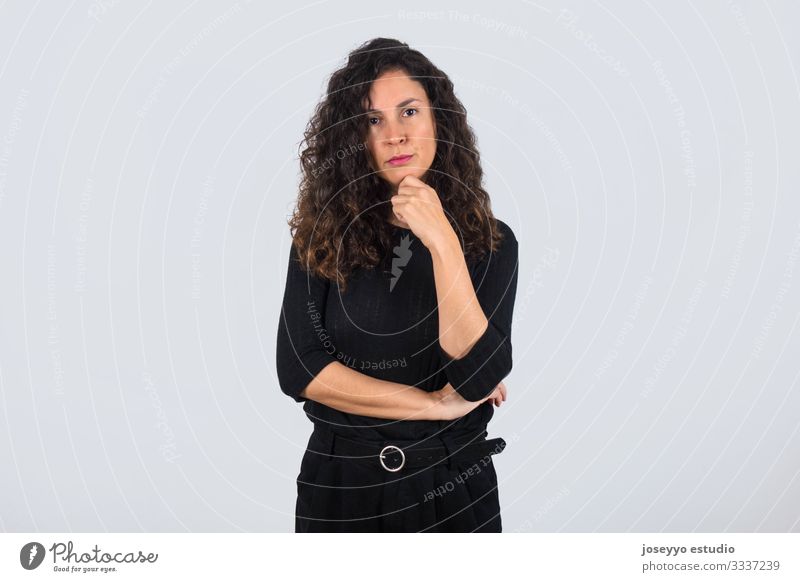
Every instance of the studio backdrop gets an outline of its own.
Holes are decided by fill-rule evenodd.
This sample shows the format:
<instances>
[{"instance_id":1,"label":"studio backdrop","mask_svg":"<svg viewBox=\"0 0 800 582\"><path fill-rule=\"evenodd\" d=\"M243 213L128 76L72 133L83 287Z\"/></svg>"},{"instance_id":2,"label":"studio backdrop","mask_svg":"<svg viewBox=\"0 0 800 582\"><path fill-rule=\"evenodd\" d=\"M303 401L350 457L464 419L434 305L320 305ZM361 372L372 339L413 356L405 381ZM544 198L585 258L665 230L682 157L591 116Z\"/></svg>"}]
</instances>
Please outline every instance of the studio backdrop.
<instances>
[{"instance_id":1,"label":"studio backdrop","mask_svg":"<svg viewBox=\"0 0 800 582\"><path fill-rule=\"evenodd\" d=\"M0 15L0 531L291 532L299 464L312 426L299 405L280 391L275 368L275 344L291 238L287 222L298 194L299 142L330 75L353 48L374 37L396 38L423 52L452 79L476 135L494 214L512 228L519 242L519 282L513 321L514 369L505 380L509 399L496 411L488 432L508 445L495 460L505 532L800 532L800 332L800 72L799 7L793 2L455 2L390 4L353 2L5 2Z\"/></svg>"}]
</instances>

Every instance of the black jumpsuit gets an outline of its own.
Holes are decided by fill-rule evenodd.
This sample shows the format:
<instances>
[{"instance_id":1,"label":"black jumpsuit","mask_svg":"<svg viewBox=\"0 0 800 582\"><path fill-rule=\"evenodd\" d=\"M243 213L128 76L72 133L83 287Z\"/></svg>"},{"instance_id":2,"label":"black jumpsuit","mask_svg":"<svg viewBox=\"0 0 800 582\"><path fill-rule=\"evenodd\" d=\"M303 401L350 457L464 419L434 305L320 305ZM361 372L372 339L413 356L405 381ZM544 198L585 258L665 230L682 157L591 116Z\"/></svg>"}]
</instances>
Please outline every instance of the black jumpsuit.
<instances>
[{"instance_id":1,"label":"black jumpsuit","mask_svg":"<svg viewBox=\"0 0 800 582\"><path fill-rule=\"evenodd\" d=\"M456 443L484 441L494 405L489 400L455 421L392 420L345 413L298 395L330 362L338 362L370 376L431 391L440 389L448 382L467 400L476 401L488 396L510 371L512 364L511 324L518 277L518 243L508 224L497 221L504 238L499 249L467 264L476 295L490 325L466 355L454 361L443 351L438 341L437 295L430 252L411 230L392 225L394 247L381 264L372 269L355 269L344 292L331 282L305 270L292 243L290 252L287 278L277 337L277 371L281 390L298 402L304 402L303 410L314 425L297 478L296 531L361 531L408 532L501 531L497 478L491 456L442 462L428 467L389 472L376 461L331 456L331 438L378 445L446 446L451 451Z\"/></svg>"}]
</instances>

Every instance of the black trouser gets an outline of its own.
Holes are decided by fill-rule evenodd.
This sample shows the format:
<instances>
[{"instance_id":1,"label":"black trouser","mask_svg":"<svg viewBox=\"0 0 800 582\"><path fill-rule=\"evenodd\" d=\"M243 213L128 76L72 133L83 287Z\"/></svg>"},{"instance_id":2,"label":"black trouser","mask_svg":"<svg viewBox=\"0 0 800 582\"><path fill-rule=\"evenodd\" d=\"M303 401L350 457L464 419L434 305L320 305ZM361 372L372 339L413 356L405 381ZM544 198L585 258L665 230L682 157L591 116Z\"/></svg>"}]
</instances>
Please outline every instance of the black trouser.
<instances>
[{"instance_id":1,"label":"black trouser","mask_svg":"<svg viewBox=\"0 0 800 582\"><path fill-rule=\"evenodd\" d=\"M501 452L505 443L500 439L484 440L484 435L456 441L446 437L435 437L422 443L415 441L395 441L373 444L342 438L323 426L315 425L302 460L298 477L295 528L295 532L500 532L502 528L496 474L491 455ZM446 458L429 465L424 459L432 458L422 451L414 458L411 451L438 446ZM380 451L384 445L393 445L407 452L401 453L395 448L388 448L382 464L377 455L357 455L352 451Z\"/></svg>"}]
</instances>

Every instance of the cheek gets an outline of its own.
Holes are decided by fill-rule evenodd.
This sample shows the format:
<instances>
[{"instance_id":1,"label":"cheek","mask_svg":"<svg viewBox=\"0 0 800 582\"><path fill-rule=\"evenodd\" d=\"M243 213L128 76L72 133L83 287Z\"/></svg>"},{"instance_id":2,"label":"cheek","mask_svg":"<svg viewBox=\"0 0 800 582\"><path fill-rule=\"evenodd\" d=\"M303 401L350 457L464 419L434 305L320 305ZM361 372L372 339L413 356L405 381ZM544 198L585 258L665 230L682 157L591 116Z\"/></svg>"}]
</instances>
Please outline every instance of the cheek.
<instances>
[{"instance_id":1,"label":"cheek","mask_svg":"<svg viewBox=\"0 0 800 582\"><path fill-rule=\"evenodd\" d=\"M368 158L374 162L376 159L376 150L374 142L375 141L370 139L366 142L366 146Z\"/></svg>"},{"instance_id":2,"label":"cheek","mask_svg":"<svg viewBox=\"0 0 800 582\"><path fill-rule=\"evenodd\" d=\"M427 151L431 152L431 156L436 149L436 133L434 124L431 122L427 125L424 137L425 142L424 146Z\"/></svg>"},{"instance_id":3,"label":"cheek","mask_svg":"<svg viewBox=\"0 0 800 582\"><path fill-rule=\"evenodd\" d=\"M436 136L435 132L432 128L424 135L423 146L424 150L429 158L433 158L435 154L437 145L436 140Z\"/></svg>"}]
</instances>

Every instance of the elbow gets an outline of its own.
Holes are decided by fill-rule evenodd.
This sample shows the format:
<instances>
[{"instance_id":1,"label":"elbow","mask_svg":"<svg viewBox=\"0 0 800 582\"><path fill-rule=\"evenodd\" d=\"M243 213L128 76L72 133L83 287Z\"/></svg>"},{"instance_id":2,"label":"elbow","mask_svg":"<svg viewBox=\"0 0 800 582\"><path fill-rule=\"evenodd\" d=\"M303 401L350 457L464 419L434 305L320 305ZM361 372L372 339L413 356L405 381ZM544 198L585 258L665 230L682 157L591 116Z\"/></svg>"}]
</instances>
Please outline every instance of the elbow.
<instances>
[{"instance_id":1,"label":"elbow","mask_svg":"<svg viewBox=\"0 0 800 582\"><path fill-rule=\"evenodd\" d=\"M302 365L298 364L293 366L280 364L277 368L278 382L282 392L297 402L304 402L310 400L316 400L315 395L324 383L315 382L313 381L333 362L326 358L320 358L319 360L307 361Z\"/></svg>"},{"instance_id":2,"label":"elbow","mask_svg":"<svg viewBox=\"0 0 800 582\"><path fill-rule=\"evenodd\" d=\"M501 346L493 356L485 362L483 368L465 383L459 392L464 399L473 402L481 401L488 397L495 389L511 372L513 365L512 355L510 347Z\"/></svg>"},{"instance_id":3,"label":"elbow","mask_svg":"<svg viewBox=\"0 0 800 582\"><path fill-rule=\"evenodd\" d=\"M490 393L505 378L510 374L513 367L512 351L510 342L507 339L499 348L491 359L491 363L488 366L488 371L492 376Z\"/></svg>"},{"instance_id":4,"label":"elbow","mask_svg":"<svg viewBox=\"0 0 800 582\"><path fill-rule=\"evenodd\" d=\"M331 363L336 360L322 348L300 342L293 343L285 332L283 325L279 330L275 356L275 361L278 383L282 392L297 402L304 402L313 398L308 397L308 386L321 371Z\"/></svg>"},{"instance_id":5,"label":"elbow","mask_svg":"<svg viewBox=\"0 0 800 582\"><path fill-rule=\"evenodd\" d=\"M489 396L503 379L510 374L513 364L510 337L503 334L495 328L490 326L489 330L480 338L467 355L459 359L452 359L440 348L443 359L445 372L451 384L464 399L473 402L481 401Z\"/></svg>"},{"instance_id":6,"label":"elbow","mask_svg":"<svg viewBox=\"0 0 800 582\"><path fill-rule=\"evenodd\" d=\"M276 364L277 377L279 386L284 395L291 397L296 402L304 402L308 400L307 396L307 387L314 378L316 374L314 369L309 369L308 365L300 359L278 357Z\"/></svg>"},{"instance_id":7,"label":"elbow","mask_svg":"<svg viewBox=\"0 0 800 582\"><path fill-rule=\"evenodd\" d=\"M501 349L499 368L501 371L501 375L499 382L510 374L513 367L513 362L511 344L507 340Z\"/></svg>"},{"instance_id":8,"label":"elbow","mask_svg":"<svg viewBox=\"0 0 800 582\"><path fill-rule=\"evenodd\" d=\"M279 366L277 370L278 382L280 389L285 395L290 397L297 402L303 402L307 400L306 395L306 388L311 379L304 380L294 374L285 367Z\"/></svg>"}]
</instances>

